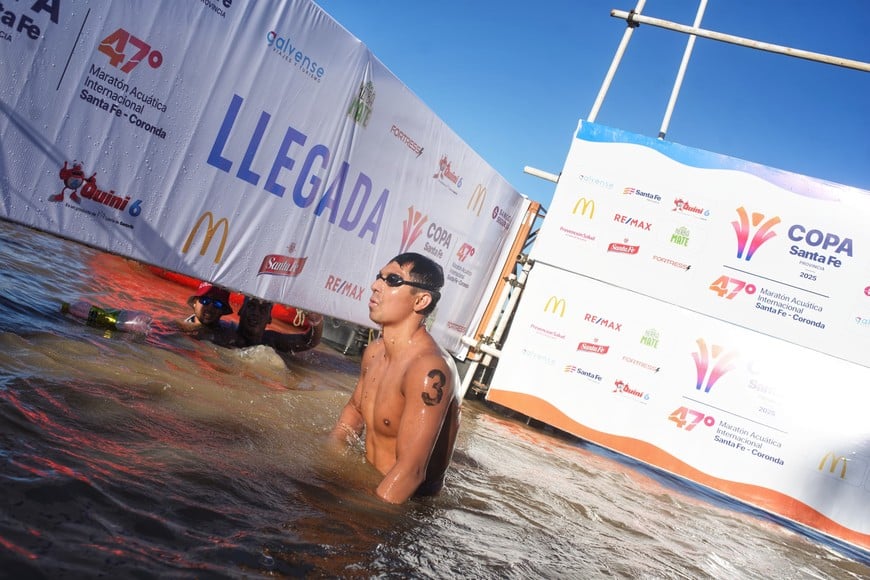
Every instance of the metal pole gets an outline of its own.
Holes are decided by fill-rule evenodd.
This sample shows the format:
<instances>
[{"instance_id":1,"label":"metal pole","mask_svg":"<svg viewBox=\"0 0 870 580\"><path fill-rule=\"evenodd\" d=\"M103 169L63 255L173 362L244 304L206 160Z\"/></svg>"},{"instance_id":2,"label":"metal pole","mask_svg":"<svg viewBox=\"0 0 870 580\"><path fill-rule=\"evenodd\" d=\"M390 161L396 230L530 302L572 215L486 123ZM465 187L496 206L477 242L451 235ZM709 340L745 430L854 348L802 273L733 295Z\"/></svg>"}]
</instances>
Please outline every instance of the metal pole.
<instances>
[{"instance_id":1,"label":"metal pole","mask_svg":"<svg viewBox=\"0 0 870 580\"><path fill-rule=\"evenodd\" d=\"M516 278L514 282L505 286L504 290L514 287L507 304L496 326L488 338L493 343L498 343L504 333L508 323L512 319L530 269L532 265L531 260L526 259L518 277L511 274L511 279ZM493 358L500 358L501 350L484 343L482 339L488 336L484 335L478 340L465 336L460 339L463 343L485 354L482 361L474 361L467 371L460 387L460 396L464 398L476 371L480 365L487 367L491 364Z\"/></svg>"},{"instance_id":2,"label":"metal pole","mask_svg":"<svg viewBox=\"0 0 870 580\"><path fill-rule=\"evenodd\" d=\"M683 25L660 19L647 17L631 12L612 10L611 16L626 20L631 25L645 24L724 42L813 61L821 62L847 68L870 72L870 63L858 61L767 43L698 28Z\"/></svg>"},{"instance_id":3,"label":"metal pole","mask_svg":"<svg viewBox=\"0 0 870 580\"><path fill-rule=\"evenodd\" d=\"M460 398L464 398L468 390L480 364L480 359L472 361L463 378L460 389ZM500 305L505 303L512 288L512 284L516 277L512 272L507 279L507 283L503 286L497 302ZM484 345L480 339L475 339L464 335L461 339L462 343L475 349L480 352L485 352ZM496 326L498 317L492 315L480 337L485 338L490 336Z\"/></svg>"},{"instance_id":4,"label":"metal pole","mask_svg":"<svg viewBox=\"0 0 870 580\"><path fill-rule=\"evenodd\" d=\"M630 39L634 29L638 25L629 21L628 24L613 60L593 106L587 119L589 122L594 122L600 109L604 99ZM639 0L632 14L640 14L646 1L644 0ZM611 15L614 15L612 10Z\"/></svg>"},{"instance_id":5,"label":"metal pole","mask_svg":"<svg viewBox=\"0 0 870 580\"><path fill-rule=\"evenodd\" d=\"M524 166L524 172L531 175L550 181L554 183L558 183L559 179L559 175L548 172L529 166Z\"/></svg>"},{"instance_id":6,"label":"metal pole","mask_svg":"<svg viewBox=\"0 0 870 580\"><path fill-rule=\"evenodd\" d=\"M696 37L695 35L690 35L688 39L687 43L681 63L659 133L658 138L664 140L673 111L682 83L689 60L692 52ZM707 5L707 0L701 0L693 26L695 28L699 28Z\"/></svg>"}]
</instances>

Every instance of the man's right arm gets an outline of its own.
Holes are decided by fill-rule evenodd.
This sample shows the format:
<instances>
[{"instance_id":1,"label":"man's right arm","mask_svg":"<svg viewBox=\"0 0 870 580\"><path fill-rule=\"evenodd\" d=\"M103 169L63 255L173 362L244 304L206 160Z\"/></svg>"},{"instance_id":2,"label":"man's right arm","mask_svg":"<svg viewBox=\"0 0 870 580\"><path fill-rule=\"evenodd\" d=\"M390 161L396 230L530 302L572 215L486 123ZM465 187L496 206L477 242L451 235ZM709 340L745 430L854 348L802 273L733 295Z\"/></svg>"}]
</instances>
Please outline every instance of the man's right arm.
<instances>
[{"instance_id":1,"label":"man's right arm","mask_svg":"<svg viewBox=\"0 0 870 580\"><path fill-rule=\"evenodd\" d=\"M353 407L352 402L348 402L345 406L336 424L331 433L331 437L337 442L348 443L350 436L354 436L358 437L362 435L364 427L364 422L362 416L357 409Z\"/></svg>"},{"instance_id":2,"label":"man's right arm","mask_svg":"<svg viewBox=\"0 0 870 580\"><path fill-rule=\"evenodd\" d=\"M330 435L334 441L347 444L350 436L360 437L364 431L365 423L361 410L360 404L363 381L361 375L351 397L343 408L338 420Z\"/></svg>"}]
</instances>

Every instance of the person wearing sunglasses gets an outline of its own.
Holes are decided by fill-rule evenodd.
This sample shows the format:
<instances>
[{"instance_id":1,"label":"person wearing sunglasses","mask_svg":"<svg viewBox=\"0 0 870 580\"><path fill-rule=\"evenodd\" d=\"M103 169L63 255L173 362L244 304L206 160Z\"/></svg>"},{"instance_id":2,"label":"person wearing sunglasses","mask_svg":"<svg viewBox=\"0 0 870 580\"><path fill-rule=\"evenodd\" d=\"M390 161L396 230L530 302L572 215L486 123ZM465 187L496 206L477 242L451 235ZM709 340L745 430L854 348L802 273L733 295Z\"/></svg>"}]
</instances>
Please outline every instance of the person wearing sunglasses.
<instances>
[{"instance_id":1,"label":"person wearing sunglasses","mask_svg":"<svg viewBox=\"0 0 870 580\"><path fill-rule=\"evenodd\" d=\"M441 489L453 452L460 420L459 375L451 356L440 347L428 332L424 323L440 300L444 277L442 267L425 256L415 253L404 253L395 257L376 274L368 304L370 319L381 327L381 337L367 346L363 354L360 375L350 399L342 410L330 437L343 449L364 435L366 460L384 476L374 492L383 500L390 503L402 503L413 496L436 495Z\"/></svg>"},{"instance_id":2,"label":"person wearing sunglasses","mask_svg":"<svg viewBox=\"0 0 870 580\"><path fill-rule=\"evenodd\" d=\"M229 303L229 292L223 289L206 282L202 282L193 295L188 298L187 303L193 310L194 314L176 323L184 332L209 335L220 329L221 316L232 314L233 310ZM204 339L212 336L203 336Z\"/></svg>"},{"instance_id":3,"label":"person wearing sunglasses","mask_svg":"<svg viewBox=\"0 0 870 580\"><path fill-rule=\"evenodd\" d=\"M266 328L272 321L272 315L273 303L255 297L246 297L238 312L239 318L239 325L223 326L220 332L215 334L214 342L220 346L242 348L263 344L271 347L280 352L298 352L314 348L320 341L323 329L323 319L321 315L311 312L305 313L308 324L308 330L303 333L285 333Z\"/></svg>"}]
</instances>

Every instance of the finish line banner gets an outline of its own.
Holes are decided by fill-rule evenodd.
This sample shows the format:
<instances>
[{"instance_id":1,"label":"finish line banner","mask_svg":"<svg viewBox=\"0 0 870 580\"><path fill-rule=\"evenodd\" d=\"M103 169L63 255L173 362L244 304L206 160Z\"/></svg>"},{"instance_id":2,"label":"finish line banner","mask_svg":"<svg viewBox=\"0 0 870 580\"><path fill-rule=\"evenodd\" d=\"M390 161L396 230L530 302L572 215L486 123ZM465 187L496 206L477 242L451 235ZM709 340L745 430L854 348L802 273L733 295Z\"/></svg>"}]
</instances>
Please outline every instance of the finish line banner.
<instances>
[{"instance_id":1,"label":"finish line banner","mask_svg":"<svg viewBox=\"0 0 870 580\"><path fill-rule=\"evenodd\" d=\"M870 449L865 406L870 378L870 246L870 197L867 192L582 121L577 130L548 213L531 253L534 262L486 398L583 438L870 550Z\"/></svg>"},{"instance_id":2,"label":"finish line banner","mask_svg":"<svg viewBox=\"0 0 870 580\"><path fill-rule=\"evenodd\" d=\"M4 25L0 25L0 164L0 217L137 260L278 302L295 305L367 326L367 292L376 271L397 253L414 250L442 264L447 280L431 331L447 349L463 349L459 340L499 265L492 260L508 242L525 199L446 126L360 42L309 0L267 2L164 0L160 1L17 3L6 6Z\"/></svg>"}]
</instances>

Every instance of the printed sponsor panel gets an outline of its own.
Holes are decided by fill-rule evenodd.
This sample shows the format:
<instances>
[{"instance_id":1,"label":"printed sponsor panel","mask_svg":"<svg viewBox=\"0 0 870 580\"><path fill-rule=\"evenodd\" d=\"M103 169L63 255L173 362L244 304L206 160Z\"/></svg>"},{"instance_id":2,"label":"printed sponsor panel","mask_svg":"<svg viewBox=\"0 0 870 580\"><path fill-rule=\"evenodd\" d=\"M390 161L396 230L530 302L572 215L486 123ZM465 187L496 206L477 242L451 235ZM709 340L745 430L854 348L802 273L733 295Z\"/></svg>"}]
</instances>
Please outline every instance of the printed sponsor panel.
<instances>
[{"instance_id":1,"label":"printed sponsor panel","mask_svg":"<svg viewBox=\"0 0 870 580\"><path fill-rule=\"evenodd\" d=\"M263 3L181 2L166 0L133 7L124 3L80 2L75 11L61 10L56 2L8 8L20 27L0 26L6 35L0 77L14 80L0 85L3 179L0 183L0 217L250 294L319 311L361 324L369 324L365 296L375 271L402 249L427 254L443 266L448 279L432 328L441 341L458 344L457 329L467 327L497 264L484 258L500 253L523 198L420 101L362 43L307 0ZM407 225L409 211L422 221Z\"/></svg>"},{"instance_id":2,"label":"printed sponsor panel","mask_svg":"<svg viewBox=\"0 0 870 580\"><path fill-rule=\"evenodd\" d=\"M870 547L870 442L866 438L866 421L855 400L861 400L870 375L868 368L538 262L531 273L487 397L536 418L558 421L560 428L720 490L818 529L817 512L823 515L828 531Z\"/></svg>"},{"instance_id":3,"label":"printed sponsor panel","mask_svg":"<svg viewBox=\"0 0 870 580\"><path fill-rule=\"evenodd\" d=\"M567 158L552 204L531 254L536 261L549 263L799 344L870 366L870 327L866 322L870 309L865 291L870 281L870 257L861 249L870 247L870 233L864 225L870 208L870 193L593 124L581 123Z\"/></svg>"}]
</instances>

